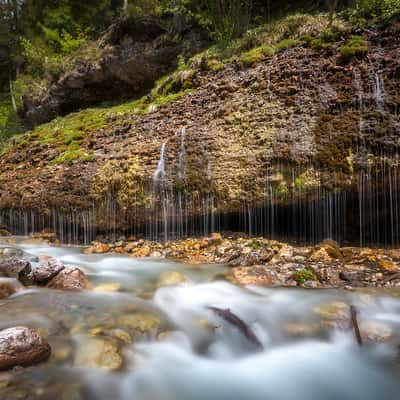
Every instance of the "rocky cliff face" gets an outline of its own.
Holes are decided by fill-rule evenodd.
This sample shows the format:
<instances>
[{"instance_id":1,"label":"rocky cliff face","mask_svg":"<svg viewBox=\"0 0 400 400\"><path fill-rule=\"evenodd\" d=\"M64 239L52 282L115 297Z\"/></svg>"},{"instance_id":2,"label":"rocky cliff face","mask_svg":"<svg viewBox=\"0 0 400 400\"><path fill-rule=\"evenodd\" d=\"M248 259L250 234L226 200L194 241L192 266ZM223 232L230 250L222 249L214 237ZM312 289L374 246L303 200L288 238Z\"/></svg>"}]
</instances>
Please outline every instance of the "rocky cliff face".
<instances>
[{"instance_id":1,"label":"rocky cliff face","mask_svg":"<svg viewBox=\"0 0 400 400\"><path fill-rule=\"evenodd\" d=\"M198 70L192 79L192 90L180 98L159 107L151 107L145 112L110 113L104 126L87 130L81 142L83 151L94 155L92 160L78 160L68 165L52 162L60 153L51 143L40 143L32 134L1 157L0 206L3 210L3 223L14 221L19 227L27 217L21 209L36 210L32 220L41 227L51 223L76 225L77 236L84 229L103 231L132 229L133 233L141 233L151 237L165 238L222 229L245 230L249 233L301 239L312 241L330 236L343 241L394 243L400 240L398 206L400 199L398 184L400 171L398 161L400 123L398 114L400 103L400 27L394 24L382 31L361 33L368 44L368 53L346 61L339 50L344 41L334 43L326 50L315 50L304 44L282 51L249 68L235 61L218 70Z\"/></svg>"},{"instance_id":2,"label":"rocky cliff face","mask_svg":"<svg viewBox=\"0 0 400 400\"><path fill-rule=\"evenodd\" d=\"M51 82L46 90L37 95L27 93L23 96L20 114L30 124L35 125L46 122L60 115L64 115L90 105L122 98L131 97L135 94L142 93L153 85L156 80L177 66L177 57L181 54L193 54L202 49L207 42L207 38L199 31L187 26L174 27L173 22L166 18L146 17L136 22L126 19L119 21L112 25L99 41L96 55L91 61L81 62L77 61L71 68Z\"/></svg>"}]
</instances>

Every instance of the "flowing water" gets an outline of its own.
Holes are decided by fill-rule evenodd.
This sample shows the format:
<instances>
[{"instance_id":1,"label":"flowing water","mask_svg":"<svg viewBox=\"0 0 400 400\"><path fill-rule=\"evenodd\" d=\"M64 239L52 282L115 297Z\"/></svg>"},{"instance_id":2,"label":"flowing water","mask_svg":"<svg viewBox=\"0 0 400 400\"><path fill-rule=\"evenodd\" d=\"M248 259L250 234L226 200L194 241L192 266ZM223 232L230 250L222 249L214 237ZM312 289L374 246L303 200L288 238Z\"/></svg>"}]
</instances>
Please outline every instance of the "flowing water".
<instances>
[{"instance_id":1,"label":"flowing water","mask_svg":"<svg viewBox=\"0 0 400 400\"><path fill-rule=\"evenodd\" d=\"M120 286L120 292L91 291L78 293L61 292L35 288L20 293L0 302L0 328L22 325L36 327L46 334L53 350L50 360L44 364L13 373L8 388L0 392L0 399L131 400L194 400L198 399L255 400L262 399L281 400L396 400L400 389L399 345L400 341L400 300L397 292L354 292L331 290L302 290L281 288L238 287L221 278L228 268L220 265L188 266L165 260L141 260L115 255L83 255L78 247L48 247L21 243L16 245L32 256L51 255L66 263L83 268L94 286L112 282ZM383 323L393 331L392 339L386 344L367 343L362 347L357 346L352 330L338 331L320 325L314 308L334 301L357 305L361 326L366 321ZM108 340L114 331L122 328L134 336L133 344L117 342L124 361L119 372L108 372L87 362L98 349L92 340ZM247 323L262 345L261 349L245 337L239 330L207 307L228 309ZM149 315L159 321L158 326L134 335L132 328L138 329L136 316ZM184 283L163 287L162 277L171 272L185 277ZM108 355L96 361L106 368L113 358ZM288 326L297 327L297 335ZM0 373L0 384L5 376ZM157 336L157 330L165 333Z\"/></svg>"}]
</instances>

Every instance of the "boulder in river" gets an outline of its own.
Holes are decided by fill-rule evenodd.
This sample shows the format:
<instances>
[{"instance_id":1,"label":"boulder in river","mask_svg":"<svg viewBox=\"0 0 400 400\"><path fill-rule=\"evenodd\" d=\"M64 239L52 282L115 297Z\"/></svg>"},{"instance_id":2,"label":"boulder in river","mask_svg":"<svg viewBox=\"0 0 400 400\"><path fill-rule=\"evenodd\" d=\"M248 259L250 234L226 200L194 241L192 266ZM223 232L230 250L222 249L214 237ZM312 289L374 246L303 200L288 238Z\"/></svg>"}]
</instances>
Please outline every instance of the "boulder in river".
<instances>
[{"instance_id":1,"label":"boulder in river","mask_svg":"<svg viewBox=\"0 0 400 400\"><path fill-rule=\"evenodd\" d=\"M92 287L89 281L83 271L78 268L74 267L68 267L60 271L55 277L51 279L47 285L48 288L60 290L66 290L77 291L91 289Z\"/></svg>"},{"instance_id":2,"label":"boulder in river","mask_svg":"<svg viewBox=\"0 0 400 400\"><path fill-rule=\"evenodd\" d=\"M0 331L0 370L5 370L10 369L16 366L28 366L39 363L46 360L51 355L51 349L48 343L36 330L26 327L12 327L14 328L5 329Z\"/></svg>"},{"instance_id":3,"label":"boulder in river","mask_svg":"<svg viewBox=\"0 0 400 400\"><path fill-rule=\"evenodd\" d=\"M41 284L45 284L61 272L65 267L63 264L54 258L49 258L43 262L37 267L33 269L32 274L33 278L35 282Z\"/></svg>"},{"instance_id":4,"label":"boulder in river","mask_svg":"<svg viewBox=\"0 0 400 400\"><path fill-rule=\"evenodd\" d=\"M0 260L0 276L9 277L19 279L22 283L26 284L30 282L31 265L28 261L20 259L16 257L11 257L6 259Z\"/></svg>"}]
</instances>

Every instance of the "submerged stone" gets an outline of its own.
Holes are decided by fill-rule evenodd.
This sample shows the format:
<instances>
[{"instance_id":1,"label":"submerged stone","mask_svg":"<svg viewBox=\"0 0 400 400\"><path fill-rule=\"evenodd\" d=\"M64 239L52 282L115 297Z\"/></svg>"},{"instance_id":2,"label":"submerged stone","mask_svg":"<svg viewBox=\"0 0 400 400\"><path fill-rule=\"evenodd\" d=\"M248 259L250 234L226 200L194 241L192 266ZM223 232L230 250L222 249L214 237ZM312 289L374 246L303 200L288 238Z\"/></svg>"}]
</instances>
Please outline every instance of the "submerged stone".
<instances>
[{"instance_id":1,"label":"submerged stone","mask_svg":"<svg viewBox=\"0 0 400 400\"><path fill-rule=\"evenodd\" d=\"M8 297L23 289L23 287L21 283L17 280L13 278L4 278L0 277L0 299L3 299Z\"/></svg>"},{"instance_id":2,"label":"submerged stone","mask_svg":"<svg viewBox=\"0 0 400 400\"><path fill-rule=\"evenodd\" d=\"M158 330L161 325L161 321L159 317L148 313L136 313L132 314L129 314L121 316L117 319L117 325L123 327L130 329L135 332L140 333L148 333L154 330Z\"/></svg>"},{"instance_id":3,"label":"submerged stone","mask_svg":"<svg viewBox=\"0 0 400 400\"><path fill-rule=\"evenodd\" d=\"M373 342L385 342L391 339L393 332L392 328L385 324L381 322L377 321L367 321L369 320L360 322L360 329L363 339Z\"/></svg>"},{"instance_id":4,"label":"submerged stone","mask_svg":"<svg viewBox=\"0 0 400 400\"><path fill-rule=\"evenodd\" d=\"M323 323L327 327L341 329L346 329L350 327L350 307L348 304L341 302L333 302L326 304L320 305L313 308L313 312L320 317Z\"/></svg>"},{"instance_id":5,"label":"submerged stone","mask_svg":"<svg viewBox=\"0 0 400 400\"><path fill-rule=\"evenodd\" d=\"M74 366L80 367L99 368L108 371L114 371L119 369L122 367L123 361L122 356L120 355L118 347L114 341L106 339L86 337L77 337L78 343L74 359Z\"/></svg>"},{"instance_id":6,"label":"submerged stone","mask_svg":"<svg viewBox=\"0 0 400 400\"><path fill-rule=\"evenodd\" d=\"M112 283L107 283L101 284L97 286L93 289L96 292L116 292L120 290L121 288L121 284L116 282L110 282Z\"/></svg>"},{"instance_id":7,"label":"submerged stone","mask_svg":"<svg viewBox=\"0 0 400 400\"><path fill-rule=\"evenodd\" d=\"M161 274L158 280L157 286L159 287L168 286L174 286L186 282L186 277L181 272L175 271L166 271Z\"/></svg>"}]
</instances>

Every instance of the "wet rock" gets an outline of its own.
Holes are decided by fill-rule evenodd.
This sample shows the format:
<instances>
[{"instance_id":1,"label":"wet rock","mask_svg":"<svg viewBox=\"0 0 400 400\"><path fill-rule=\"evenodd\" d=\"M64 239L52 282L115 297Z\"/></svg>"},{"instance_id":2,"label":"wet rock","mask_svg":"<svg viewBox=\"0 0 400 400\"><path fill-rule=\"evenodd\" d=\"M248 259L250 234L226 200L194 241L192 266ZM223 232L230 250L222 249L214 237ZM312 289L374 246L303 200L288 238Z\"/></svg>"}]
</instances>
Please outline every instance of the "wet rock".
<instances>
[{"instance_id":1,"label":"wet rock","mask_svg":"<svg viewBox=\"0 0 400 400\"><path fill-rule=\"evenodd\" d=\"M134 250L133 249L133 253L134 257L142 258L150 256L150 255L152 252L151 247L147 246L143 246L143 247L138 248Z\"/></svg>"},{"instance_id":2,"label":"wet rock","mask_svg":"<svg viewBox=\"0 0 400 400\"><path fill-rule=\"evenodd\" d=\"M344 270L339 273L339 276L342 281L348 282L350 283L354 286L364 286L363 281L365 277L365 273L361 271L350 271Z\"/></svg>"},{"instance_id":3,"label":"wet rock","mask_svg":"<svg viewBox=\"0 0 400 400\"><path fill-rule=\"evenodd\" d=\"M388 258L384 257L386 258L383 258L379 259L379 266L382 270L392 272L396 272L400 271L400 267L398 263L394 262Z\"/></svg>"},{"instance_id":4,"label":"wet rock","mask_svg":"<svg viewBox=\"0 0 400 400\"><path fill-rule=\"evenodd\" d=\"M323 323L326 327L340 329L348 329L350 325L350 307L348 304L341 302L334 302L314 307L313 312L320 317Z\"/></svg>"},{"instance_id":5,"label":"wet rock","mask_svg":"<svg viewBox=\"0 0 400 400\"><path fill-rule=\"evenodd\" d=\"M305 281L302 285L303 287L308 288L316 288L320 287L319 282L312 280L309 280Z\"/></svg>"},{"instance_id":6,"label":"wet rock","mask_svg":"<svg viewBox=\"0 0 400 400\"><path fill-rule=\"evenodd\" d=\"M36 330L25 327L14 327L0 331L0 370L5 370L10 369L16 366L28 366L39 363L46 360L50 356L51 350L50 346L44 338L40 336Z\"/></svg>"},{"instance_id":7,"label":"wet rock","mask_svg":"<svg viewBox=\"0 0 400 400\"><path fill-rule=\"evenodd\" d=\"M30 235L31 238L34 239L39 239L44 242L46 242L53 243L57 241L57 237L56 233L52 231L45 230L40 232L35 232Z\"/></svg>"},{"instance_id":8,"label":"wet rock","mask_svg":"<svg viewBox=\"0 0 400 400\"><path fill-rule=\"evenodd\" d=\"M6 229L0 227L0 237L3 236L3 237L7 236L11 236L11 233Z\"/></svg>"},{"instance_id":9,"label":"wet rock","mask_svg":"<svg viewBox=\"0 0 400 400\"><path fill-rule=\"evenodd\" d=\"M53 258L49 258L41 263L40 265L32 270L32 276L35 282L39 284L45 284L61 272L65 267L62 263L57 260Z\"/></svg>"},{"instance_id":10,"label":"wet rock","mask_svg":"<svg viewBox=\"0 0 400 400\"><path fill-rule=\"evenodd\" d=\"M93 242L91 247L84 249L83 252L85 254L101 254L109 252L111 249L111 248L108 244L100 242Z\"/></svg>"},{"instance_id":11,"label":"wet rock","mask_svg":"<svg viewBox=\"0 0 400 400\"><path fill-rule=\"evenodd\" d=\"M286 244L282 246L282 247L279 251L278 256L282 259L286 261L291 261L291 260L294 255L294 250L292 246Z\"/></svg>"},{"instance_id":12,"label":"wet rock","mask_svg":"<svg viewBox=\"0 0 400 400\"><path fill-rule=\"evenodd\" d=\"M122 329L112 329L110 332L110 336L121 341L122 343L126 344L130 344L134 341L133 340L130 334L124 330Z\"/></svg>"},{"instance_id":13,"label":"wet rock","mask_svg":"<svg viewBox=\"0 0 400 400\"><path fill-rule=\"evenodd\" d=\"M1 260L0 261L0 276L10 277L18 279L25 284L29 284L31 280L31 265L28 261L20 259L16 257L13 257Z\"/></svg>"},{"instance_id":14,"label":"wet rock","mask_svg":"<svg viewBox=\"0 0 400 400\"><path fill-rule=\"evenodd\" d=\"M319 245L309 259L313 262L321 262L326 264L330 264L334 260L343 258L340 248L338 243L332 240L325 240Z\"/></svg>"},{"instance_id":15,"label":"wet rock","mask_svg":"<svg viewBox=\"0 0 400 400\"><path fill-rule=\"evenodd\" d=\"M261 266L254 266L250 267L236 267L232 269L231 273L234 281L241 285L253 285L268 286L274 283L274 280L270 272Z\"/></svg>"},{"instance_id":16,"label":"wet rock","mask_svg":"<svg viewBox=\"0 0 400 400\"><path fill-rule=\"evenodd\" d=\"M8 297L23 289L23 287L19 281L13 278L4 278L0 277L0 299L3 299Z\"/></svg>"},{"instance_id":17,"label":"wet rock","mask_svg":"<svg viewBox=\"0 0 400 400\"><path fill-rule=\"evenodd\" d=\"M267 262L271 259L272 255L268 250L262 249L258 250L254 250L248 247L244 247L241 252L240 256L231 260L229 264L233 266L249 266L260 265Z\"/></svg>"},{"instance_id":18,"label":"wet rock","mask_svg":"<svg viewBox=\"0 0 400 400\"><path fill-rule=\"evenodd\" d=\"M223 239L221 234L219 233L214 232L209 239L207 239L210 244L217 245L221 243L222 243Z\"/></svg>"},{"instance_id":19,"label":"wet rock","mask_svg":"<svg viewBox=\"0 0 400 400\"><path fill-rule=\"evenodd\" d=\"M166 271L161 274L158 280L157 286L159 287L168 286L173 286L181 284L185 282L186 282L186 277L181 273L177 271Z\"/></svg>"},{"instance_id":20,"label":"wet rock","mask_svg":"<svg viewBox=\"0 0 400 400\"><path fill-rule=\"evenodd\" d=\"M385 342L389 340L392 336L393 332L392 328L381 322L375 321L362 321L360 325L360 329L362 337L363 337L364 341L379 342Z\"/></svg>"},{"instance_id":21,"label":"wet rock","mask_svg":"<svg viewBox=\"0 0 400 400\"><path fill-rule=\"evenodd\" d=\"M66 290L77 291L91 289L92 287L90 283L84 273L79 268L69 267L65 268L49 281L47 287L51 289L62 290Z\"/></svg>"},{"instance_id":22,"label":"wet rock","mask_svg":"<svg viewBox=\"0 0 400 400\"><path fill-rule=\"evenodd\" d=\"M114 371L119 369L122 367L123 361L118 348L114 341L106 339L85 337L78 337L78 347L77 347L74 359L74 366L79 367L99 368L108 371Z\"/></svg>"},{"instance_id":23,"label":"wet rock","mask_svg":"<svg viewBox=\"0 0 400 400\"><path fill-rule=\"evenodd\" d=\"M333 258L331 257L326 249L327 248L321 248L318 249L311 255L310 260L313 262L320 262L326 264L331 264L333 260Z\"/></svg>"}]
</instances>

